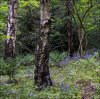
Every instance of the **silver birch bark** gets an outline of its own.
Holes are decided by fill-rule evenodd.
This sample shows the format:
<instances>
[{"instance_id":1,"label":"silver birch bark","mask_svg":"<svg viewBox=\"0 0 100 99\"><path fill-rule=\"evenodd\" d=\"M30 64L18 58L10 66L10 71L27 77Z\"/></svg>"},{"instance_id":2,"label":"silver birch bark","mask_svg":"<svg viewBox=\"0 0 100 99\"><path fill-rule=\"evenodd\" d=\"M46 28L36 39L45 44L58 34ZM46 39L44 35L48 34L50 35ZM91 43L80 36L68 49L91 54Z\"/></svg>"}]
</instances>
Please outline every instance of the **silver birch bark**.
<instances>
[{"instance_id":1,"label":"silver birch bark","mask_svg":"<svg viewBox=\"0 0 100 99\"><path fill-rule=\"evenodd\" d=\"M17 18L17 14L18 4L18 0L10 0L9 3L9 9L8 20L7 31L7 35L5 47L5 58L10 57L14 58L16 54L15 48L16 36L17 24L16 26Z\"/></svg>"},{"instance_id":2,"label":"silver birch bark","mask_svg":"<svg viewBox=\"0 0 100 99\"><path fill-rule=\"evenodd\" d=\"M50 25L51 20L50 13L50 0L41 0L40 5L41 5L40 9L41 7L41 15L40 20L41 18L40 27L40 31L41 29L38 39L36 49L36 66L35 71L35 75L34 79L35 77L35 82L38 86L39 88L44 86L48 86L52 85L51 78L50 80L49 68L48 64L49 56L49 41Z\"/></svg>"}]
</instances>

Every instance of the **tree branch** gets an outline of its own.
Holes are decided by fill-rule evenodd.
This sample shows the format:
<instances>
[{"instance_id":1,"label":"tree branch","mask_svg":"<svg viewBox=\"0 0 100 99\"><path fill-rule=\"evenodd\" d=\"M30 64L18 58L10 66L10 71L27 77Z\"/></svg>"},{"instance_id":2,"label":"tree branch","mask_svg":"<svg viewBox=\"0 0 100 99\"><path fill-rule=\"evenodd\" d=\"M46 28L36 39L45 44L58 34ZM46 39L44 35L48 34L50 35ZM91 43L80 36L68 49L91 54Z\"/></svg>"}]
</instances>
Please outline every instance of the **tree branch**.
<instances>
[{"instance_id":1,"label":"tree branch","mask_svg":"<svg viewBox=\"0 0 100 99\"><path fill-rule=\"evenodd\" d=\"M93 0L90 0L90 7L87 9L82 18L82 20L83 22L86 16L89 12L93 6L92 1Z\"/></svg>"}]
</instances>

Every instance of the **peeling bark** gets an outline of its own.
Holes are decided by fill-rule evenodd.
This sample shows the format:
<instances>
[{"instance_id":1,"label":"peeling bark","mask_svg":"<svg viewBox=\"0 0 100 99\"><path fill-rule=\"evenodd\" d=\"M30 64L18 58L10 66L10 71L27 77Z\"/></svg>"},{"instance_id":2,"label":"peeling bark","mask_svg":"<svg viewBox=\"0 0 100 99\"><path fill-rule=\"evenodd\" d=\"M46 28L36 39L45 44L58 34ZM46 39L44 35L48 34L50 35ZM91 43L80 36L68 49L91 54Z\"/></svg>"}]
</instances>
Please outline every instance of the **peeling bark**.
<instances>
[{"instance_id":1,"label":"peeling bark","mask_svg":"<svg viewBox=\"0 0 100 99\"><path fill-rule=\"evenodd\" d=\"M50 77L48 62L49 60L49 40L50 24L51 20L50 13L50 0L41 0L40 5L41 3L41 21L40 25L41 29L37 42L36 51L36 62L35 75L34 80L35 78L35 83L37 84L39 88L45 86L51 86L52 84Z\"/></svg>"},{"instance_id":2,"label":"peeling bark","mask_svg":"<svg viewBox=\"0 0 100 99\"><path fill-rule=\"evenodd\" d=\"M9 10L8 19L7 32L7 37L5 43L5 58L10 57L14 58L16 53L15 48L16 35L17 25L16 26L17 18L16 20L17 16L18 2L18 0L10 0L9 3Z\"/></svg>"}]
</instances>

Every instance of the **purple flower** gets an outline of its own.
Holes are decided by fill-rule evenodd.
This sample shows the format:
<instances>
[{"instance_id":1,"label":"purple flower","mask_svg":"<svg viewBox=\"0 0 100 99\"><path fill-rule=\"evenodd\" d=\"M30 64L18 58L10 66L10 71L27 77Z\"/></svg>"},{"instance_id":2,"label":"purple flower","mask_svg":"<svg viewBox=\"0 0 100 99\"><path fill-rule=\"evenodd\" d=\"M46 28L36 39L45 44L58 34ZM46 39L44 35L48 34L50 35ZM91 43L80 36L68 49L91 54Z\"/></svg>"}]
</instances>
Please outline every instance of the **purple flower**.
<instances>
[{"instance_id":1,"label":"purple flower","mask_svg":"<svg viewBox=\"0 0 100 99\"><path fill-rule=\"evenodd\" d=\"M85 54L84 58L89 59L91 58L91 54L90 53L86 53L86 56Z\"/></svg>"},{"instance_id":2,"label":"purple flower","mask_svg":"<svg viewBox=\"0 0 100 99\"><path fill-rule=\"evenodd\" d=\"M60 87L62 89L60 90L68 91L69 89L69 84L66 84L62 83Z\"/></svg>"},{"instance_id":3,"label":"purple flower","mask_svg":"<svg viewBox=\"0 0 100 99\"><path fill-rule=\"evenodd\" d=\"M69 89L69 85L67 83L66 85L66 91L70 90Z\"/></svg>"}]
</instances>

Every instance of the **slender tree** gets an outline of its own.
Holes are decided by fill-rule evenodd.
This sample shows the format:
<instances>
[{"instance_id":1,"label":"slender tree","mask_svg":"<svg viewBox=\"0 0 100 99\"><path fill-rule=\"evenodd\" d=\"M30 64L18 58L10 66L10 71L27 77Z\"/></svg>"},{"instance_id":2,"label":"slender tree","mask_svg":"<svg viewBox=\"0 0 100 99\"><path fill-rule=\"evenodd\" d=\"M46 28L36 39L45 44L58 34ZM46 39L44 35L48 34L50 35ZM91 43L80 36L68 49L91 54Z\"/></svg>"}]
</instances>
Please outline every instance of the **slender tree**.
<instances>
[{"instance_id":1,"label":"slender tree","mask_svg":"<svg viewBox=\"0 0 100 99\"><path fill-rule=\"evenodd\" d=\"M9 57L14 58L16 53L15 50L15 46L16 37L16 33L17 25L16 24L17 20L16 22L17 18L16 20L17 16L18 2L18 0L10 0L9 3L9 10L8 19L7 32L7 37L5 47L5 58Z\"/></svg>"},{"instance_id":2,"label":"slender tree","mask_svg":"<svg viewBox=\"0 0 100 99\"><path fill-rule=\"evenodd\" d=\"M67 34L68 40L68 44L69 54L72 58L74 52L73 45L73 38L72 25L72 15L73 7L72 9L73 5L72 7L73 3L72 5L72 0L66 0L66 18L67 16L66 20L67 18L66 23Z\"/></svg>"},{"instance_id":3,"label":"slender tree","mask_svg":"<svg viewBox=\"0 0 100 99\"><path fill-rule=\"evenodd\" d=\"M41 30L37 41L36 52L36 62L35 75L34 80L35 78L35 82L38 86L40 88L44 86L51 86L52 84L50 77L49 69L48 65L49 53L49 48L48 50L49 46L49 42L48 44L49 39L50 27L51 20L50 13L50 0L41 0L40 2L41 8L40 6L41 11L41 15L40 20L41 18L40 26L40 30Z\"/></svg>"},{"instance_id":4,"label":"slender tree","mask_svg":"<svg viewBox=\"0 0 100 99\"><path fill-rule=\"evenodd\" d=\"M79 45L78 52L79 52L81 57L83 57L84 56L87 44L87 40L85 28L84 23L84 19L85 21L88 15L89 15L90 11L93 7L92 0L89 0L89 7L85 10L87 11L83 11L85 12L81 14L83 14L82 17L80 15L76 5L75 0L73 0L74 12L77 17L79 21L79 24L77 25L78 27L78 33L79 41Z\"/></svg>"}]
</instances>

